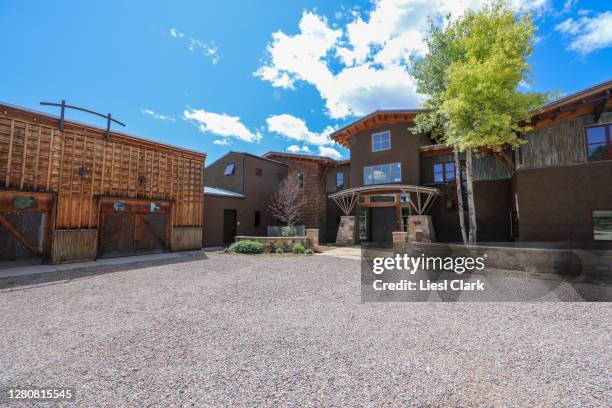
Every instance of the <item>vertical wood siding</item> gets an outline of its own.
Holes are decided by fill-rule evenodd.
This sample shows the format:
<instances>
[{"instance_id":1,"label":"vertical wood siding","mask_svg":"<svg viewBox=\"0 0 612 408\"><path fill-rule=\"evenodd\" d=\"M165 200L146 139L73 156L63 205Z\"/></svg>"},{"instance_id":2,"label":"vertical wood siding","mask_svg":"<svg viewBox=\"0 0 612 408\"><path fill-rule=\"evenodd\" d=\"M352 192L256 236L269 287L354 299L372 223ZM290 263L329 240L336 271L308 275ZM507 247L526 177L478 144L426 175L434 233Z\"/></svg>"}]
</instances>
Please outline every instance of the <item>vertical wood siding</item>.
<instances>
[{"instance_id":1,"label":"vertical wood siding","mask_svg":"<svg viewBox=\"0 0 612 408\"><path fill-rule=\"evenodd\" d=\"M174 226L201 226L203 222L204 155L117 134L111 134L110 140L105 140L103 131L67 123L64 132L60 132L54 120L33 114L0 107L0 188L9 190L57 192L56 218L55 229L96 228L98 222L96 197L107 196L159 200L172 200L174 204L172 219Z\"/></svg>"},{"instance_id":2,"label":"vertical wood siding","mask_svg":"<svg viewBox=\"0 0 612 408\"><path fill-rule=\"evenodd\" d=\"M527 143L520 147L517 156L519 168L539 168L568 165L586 161L585 126L595 124L592 114L578 118L557 123L528 132L524 138ZM612 122L612 112L604 112L601 116L598 123L605 123Z\"/></svg>"}]
</instances>

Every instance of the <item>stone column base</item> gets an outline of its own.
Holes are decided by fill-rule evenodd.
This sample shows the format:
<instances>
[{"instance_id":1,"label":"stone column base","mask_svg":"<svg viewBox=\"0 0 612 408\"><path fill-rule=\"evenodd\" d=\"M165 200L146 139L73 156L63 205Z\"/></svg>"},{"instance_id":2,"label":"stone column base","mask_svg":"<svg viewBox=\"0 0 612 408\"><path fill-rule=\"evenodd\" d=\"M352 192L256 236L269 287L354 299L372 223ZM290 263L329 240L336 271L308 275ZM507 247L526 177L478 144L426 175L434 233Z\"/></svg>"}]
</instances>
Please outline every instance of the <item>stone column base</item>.
<instances>
[{"instance_id":1,"label":"stone column base","mask_svg":"<svg viewBox=\"0 0 612 408\"><path fill-rule=\"evenodd\" d=\"M393 233L392 231L393 241L393 252L396 253L401 253L405 252L405 246L408 241L408 232L398 231L394 231Z\"/></svg>"},{"instance_id":2,"label":"stone column base","mask_svg":"<svg viewBox=\"0 0 612 408\"><path fill-rule=\"evenodd\" d=\"M311 249L315 252L319 252L319 229L306 229L306 235L309 240L311 247Z\"/></svg>"},{"instance_id":3,"label":"stone column base","mask_svg":"<svg viewBox=\"0 0 612 408\"><path fill-rule=\"evenodd\" d=\"M428 215L410 215L408 218L408 240L411 242L425 242L427 243L436 242L435 232L433 226L432 217Z\"/></svg>"},{"instance_id":4,"label":"stone column base","mask_svg":"<svg viewBox=\"0 0 612 408\"><path fill-rule=\"evenodd\" d=\"M336 244L341 245L355 245L355 216L341 216L336 240Z\"/></svg>"}]
</instances>

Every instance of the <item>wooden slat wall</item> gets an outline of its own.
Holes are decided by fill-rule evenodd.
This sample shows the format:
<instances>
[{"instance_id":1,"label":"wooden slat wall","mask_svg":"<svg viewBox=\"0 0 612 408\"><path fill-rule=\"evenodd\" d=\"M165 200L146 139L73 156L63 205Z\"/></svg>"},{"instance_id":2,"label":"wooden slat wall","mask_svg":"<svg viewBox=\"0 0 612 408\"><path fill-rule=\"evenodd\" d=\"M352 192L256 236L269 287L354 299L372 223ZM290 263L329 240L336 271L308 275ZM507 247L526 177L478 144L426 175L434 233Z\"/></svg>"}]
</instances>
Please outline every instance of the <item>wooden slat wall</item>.
<instances>
[{"instance_id":1,"label":"wooden slat wall","mask_svg":"<svg viewBox=\"0 0 612 408\"><path fill-rule=\"evenodd\" d=\"M583 127L593 124L593 115L586 116L556 123L530 131L524 136L527 143L520 147L517 157L519 168L538 168L567 165L586 161L585 131ZM612 112L606 112L600 118L600 123L612 121Z\"/></svg>"},{"instance_id":2,"label":"wooden slat wall","mask_svg":"<svg viewBox=\"0 0 612 408\"><path fill-rule=\"evenodd\" d=\"M487 180L494 180L507 179L512 177L513 172L504 165L499 158L492 154L487 154L482 156L476 156L474 160L474 178L476 181Z\"/></svg>"},{"instance_id":3,"label":"wooden slat wall","mask_svg":"<svg viewBox=\"0 0 612 408\"><path fill-rule=\"evenodd\" d=\"M59 131L56 122L30 113L13 115L13 110L0 110L0 188L10 190L58 192L55 229L97 228L97 211L96 196L109 196L174 201L173 226L201 226L203 221L204 155L120 135L112 134L111 140L105 140L101 131L76 125L66 126L64 133ZM85 169L82 176L79 169Z\"/></svg>"}]
</instances>

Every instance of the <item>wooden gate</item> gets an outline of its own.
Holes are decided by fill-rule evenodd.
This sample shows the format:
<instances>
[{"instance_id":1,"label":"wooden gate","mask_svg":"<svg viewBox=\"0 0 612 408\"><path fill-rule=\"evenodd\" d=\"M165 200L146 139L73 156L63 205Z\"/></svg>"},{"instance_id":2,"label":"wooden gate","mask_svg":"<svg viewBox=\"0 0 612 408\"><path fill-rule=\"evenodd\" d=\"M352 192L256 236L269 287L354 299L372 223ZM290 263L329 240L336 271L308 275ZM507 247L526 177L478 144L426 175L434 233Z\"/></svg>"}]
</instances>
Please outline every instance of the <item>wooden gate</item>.
<instances>
[{"instance_id":1,"label":"wooden gate","mask_svg":"<svg viewBox=\"0 0 612 408\"><path fill-rule=\"evenodd\" d=\"M0 195L0 261L23 261L27 263L45 260L48 256L53 223L54 197L51 193L35 193L11 191L2 191Z\"/></svg>"},{"instance_id":2,"label":"wooden gate","mask_svg":"<svg viewBox=\"0 0 612 408\"><path fill-rule=\"evenodd\" d=\"M98 253L100 257L111 257L162 252L170 249L171 202L165 201L133 200L120 198L101 198L100 203L100 221Z\"/></svg>"}]
</instances>

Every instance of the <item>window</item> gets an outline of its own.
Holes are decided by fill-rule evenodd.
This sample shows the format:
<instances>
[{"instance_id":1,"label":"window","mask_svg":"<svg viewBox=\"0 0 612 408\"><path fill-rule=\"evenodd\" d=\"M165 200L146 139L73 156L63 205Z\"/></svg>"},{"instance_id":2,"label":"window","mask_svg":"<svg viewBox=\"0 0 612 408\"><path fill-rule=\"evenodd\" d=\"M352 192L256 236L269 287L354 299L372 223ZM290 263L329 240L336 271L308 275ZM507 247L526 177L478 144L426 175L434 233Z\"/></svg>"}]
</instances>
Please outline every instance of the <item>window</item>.
<instances>
[{"instance_id":1,"label":"window","mask_svg":"<svg viewBox=\"0 0 612 408\"><path fill-rule=\"evenodd\" d=\"M255 171L256 176L262 176L263 172L262 169L258 168L256 168Z\"/></svg>"},{"instance_id":2,"label":"window","mask_svg":"<svg viewBox=\"0 0 612 408\"><path fill-rule=\"evenodd\" d=\"M410 213L410 209L407 207L402 207L401 210L402 230L402 231L407 232L408 232L408 222Z\"/></svg>"},{"instance_id":3,"label":"window","mask_svg":"<svg viewBox=\"0 0 612 408\"><path fill-rule=\"evenodd\" d=\"M589 161L606 160L612 160L612 137L611 133L612 124L606 124L586 128L586 135L587 155Z\"/></svg>"},{"instance_id":4,"label":"window","mask_svg":"<svg viewBox=\"0 0 612 408\"><path fill-rule=\"evenodd\" d=\"M261 218L261 214L260 211L255 211L254 214L254 227L260 227Z\"/></svg>"},{"instance_id":5,"label":"window","mask_svg":"<svg viewBox=\"0 0 612 408\"><path fill-rule=\"evenodd\" d=\"M593 210L592 213L593 222L594 240L601 241L612 241L612 210Z\"/></svg>"},{"instance_id":6,"label":"window","mask_svg":"<svg viewBox=\"0 0 612 408\"><path fill-rule=\"evenodd\" d=\"M345 188L344 187L344 172L337 172L336 175L336 188L339 189Z\"/></svg>"},{"instance_id":7,"label":"window","mask_svg":"<svg viewBox=\"0 0 612 408\"><path fill-rule=\"evenodd\" d=\"M233 175L235 171L235 165L232 163L228 163L225 168L224 175L226 176Z\"/></svg>"},{"instance_id":8,"label":"window","mask_svg":"<svg viewBox=\"0 0 612 408\"><path fill-rule=\"evenodd\" d=\"M434 183L450 183L454 182L455 178L455 162L445 162L443 163L438 163L434 164Z\"/></svg>"},{"instance_id":9,"label":"window","mask_svg":"<svg viewBox=\"0 0 612 408\"><path fill-rule=\"evenodd\" d=\"M369 198L369 202L370 204L381 203L395 203L396 199L396 195L392 193L390 194L370 195Z\"/></svg>"},{"instance_id":10,"label":"window","mask_svg":"<svg viewBox=\"0 0 612 408\"><path fill-rule=\"evenodd\" d=\"M457 199L455 179L455 162L443 162L441 163L435 163L433 168L434 178L434 182L437 184L442 184L441 189L445 196L445 204L447 209L457 209ZM467 187L465 171L465 165L462 161L461 166L461 175L464 198L466 198Z\"/></svg>"},{"instance_id":11,"label":"window","mask_svg":"<svg viewBox=\"0 0 612 408\"><path fill-rule=\"evenodd\" d=\"M362 240L367 240L367 234L368 228L367 230L368 218L368 210L364 208L360 208L359 210L358 208L358 221L359 239Z\"/></svg>"},{"instance_id":12,"label":"window","mask_svg":"<svg viewBox=\"0 0 612 408\"><path fill-rule=\"evenodd\" d=\"M302 188L304 187L304 173L297 173L297 176L299 187Z\"/></svg>"},{"instance_id":13,"label":"window","mask_svg":"<svg viewBox=\"0 0 612 408\"><path fill-rule=\"evenodd\" d=\"M390 183L394 183L401 182L401 163L390 163L392 164L387 164L364 167L364 185L379 184Z\"/></svg>"},{"instance_id":14,"label":"window","mask_svg":"<svg viewBox=\"0 0 612 408\"><path fill-rule=\"evenodd\" d=\"M388 131L372 134L372 152L382 151L390 149L390 132Z\"/></svg>"}]
</instances>

